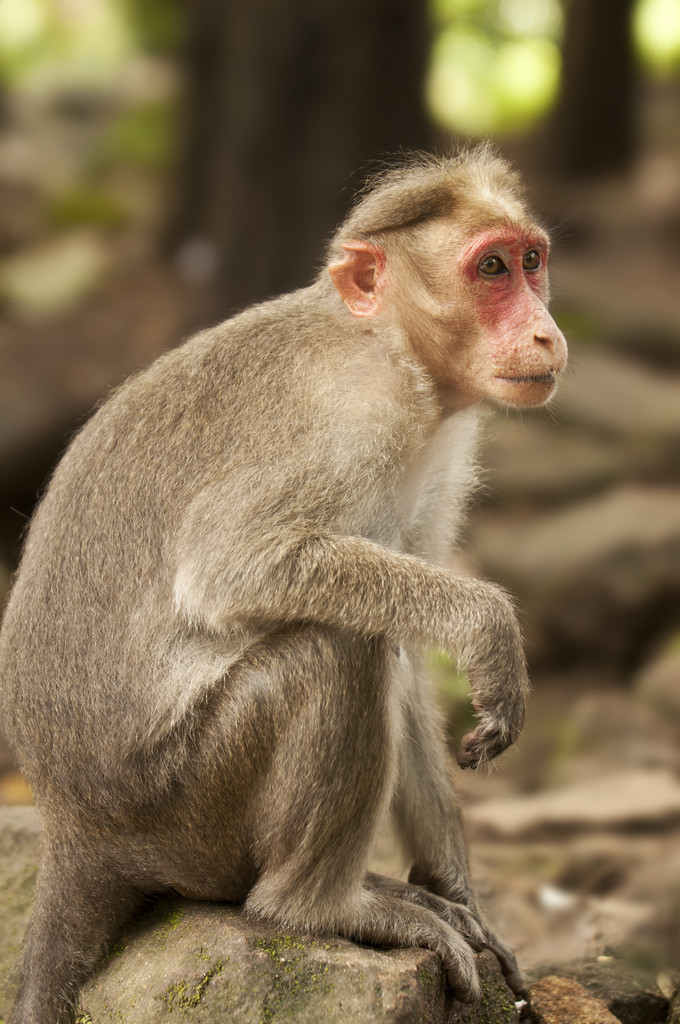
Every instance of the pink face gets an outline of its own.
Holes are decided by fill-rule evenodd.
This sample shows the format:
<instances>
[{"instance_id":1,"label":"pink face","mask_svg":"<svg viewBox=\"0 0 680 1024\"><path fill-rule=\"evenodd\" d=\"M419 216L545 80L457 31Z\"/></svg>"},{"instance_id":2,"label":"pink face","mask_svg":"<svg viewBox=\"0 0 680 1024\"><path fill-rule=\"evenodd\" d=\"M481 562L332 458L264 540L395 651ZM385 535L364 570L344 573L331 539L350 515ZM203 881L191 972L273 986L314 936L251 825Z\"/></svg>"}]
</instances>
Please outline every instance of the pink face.
<instances>
[{"instance_id":1,"label":"pink face","mask_svg":"<svg viewBox=\"0 0 680 1024\"><path fill-rule=\"evenodd\" d=\"M461 255L450 264L444 259L445 275L442 289L454 312L431 318L423 309L415 319L416 328L409 332L411 342L436 384L445 407L455 408L486 400L520 406L540 405L549 399L555 388L556 377L566 364L566 342L547 310L548 290L547 265L548 239L540 229L509 225L478 233L465 244ZM389 301L390 265L381 246L360 239L343 244L344 258L328 267L338 292L353 316L369 319L399 309L399 294Z\"/></svg>"},{"instance_id":2,"label":"pink face","mask_svg":"<svg viewBox=\"0 0 680 1024\"><path fill-rule=\"evenodd\" d=\"M513 225L483 232L472 238L459 259L459 272L485 343L482 361L477 359L477 384L488 397L515 405L538 405L546 401L554 390L556 376L565 367L567 354L565 339L547 310L548 291L547 262L549 245L547 237L537 228L526 230Z\"/></svg>"}]
</instances>

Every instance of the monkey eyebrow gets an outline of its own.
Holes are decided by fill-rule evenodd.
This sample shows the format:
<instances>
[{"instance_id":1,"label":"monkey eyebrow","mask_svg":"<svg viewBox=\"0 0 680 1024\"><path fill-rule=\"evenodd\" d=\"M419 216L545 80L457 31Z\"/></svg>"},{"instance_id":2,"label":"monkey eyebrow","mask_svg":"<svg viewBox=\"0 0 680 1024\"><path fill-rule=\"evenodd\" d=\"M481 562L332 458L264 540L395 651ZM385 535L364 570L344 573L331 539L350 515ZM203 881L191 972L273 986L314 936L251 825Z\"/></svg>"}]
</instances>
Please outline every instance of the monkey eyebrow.
<instances>
[{"instance_id":1,"label":"monkey eyebrow","mask_svg":"<svg viewBox=\"0 0 680 1024\"><path fill-rule=\"evenodd\" d=\"M501 227L497 230L492 229L474 236L461 254L460 263L465 264L476 263L487 251L499 246L510 248L521 245L525 251L535 248L540 250L547 255L549 251L550 245L548 236L538 228L533 227L529 230L518 228Z\"/></svg>"}]
</instances>

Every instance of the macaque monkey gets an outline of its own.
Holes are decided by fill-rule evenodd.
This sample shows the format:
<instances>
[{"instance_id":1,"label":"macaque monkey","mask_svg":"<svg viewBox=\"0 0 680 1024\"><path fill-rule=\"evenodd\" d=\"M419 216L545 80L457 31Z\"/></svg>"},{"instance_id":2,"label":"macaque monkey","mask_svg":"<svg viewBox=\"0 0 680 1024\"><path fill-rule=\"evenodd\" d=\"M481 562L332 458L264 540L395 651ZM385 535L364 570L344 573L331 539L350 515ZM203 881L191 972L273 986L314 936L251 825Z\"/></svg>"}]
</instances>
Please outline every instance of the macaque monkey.
<instances>
[{"instance_id":1,"label":"macaque monkey","mask_svg":"<svg viewBox=\"0 0 680 1024\"><path fill-rule=\"evenodd\" d=\"M468 876L467 857L442 729L422 661L425 648L444 647L469 671L478 722L457 752L460 766L476 767L512 745L522 725L528 685L520 633L510 600L493 584L455 573L446 564L474 479L479 410L488 405L535 407L549 400L566 360L566 342L548 312L548 238L527 213L518 179L490 149L481 147L453 158L417 157L375 179L337 231L321 273L311 286L251 308L169 352L114 393L72 442L36 512L4 622L0 643L1 719L37 799L44 829L44 850L12 1024L59 1024L72 1018L79 987L114 931L148 895L175 891L191 898L242 902L244 913L285 928L391 946L424 946L440 954L455 995L469 1001L481 996L473 951L492 949L516 992L523 986L512 952L489 929ZM374 838L392 810L411 869L408 883L366 873Z\"/></svg>"}]
</instances>

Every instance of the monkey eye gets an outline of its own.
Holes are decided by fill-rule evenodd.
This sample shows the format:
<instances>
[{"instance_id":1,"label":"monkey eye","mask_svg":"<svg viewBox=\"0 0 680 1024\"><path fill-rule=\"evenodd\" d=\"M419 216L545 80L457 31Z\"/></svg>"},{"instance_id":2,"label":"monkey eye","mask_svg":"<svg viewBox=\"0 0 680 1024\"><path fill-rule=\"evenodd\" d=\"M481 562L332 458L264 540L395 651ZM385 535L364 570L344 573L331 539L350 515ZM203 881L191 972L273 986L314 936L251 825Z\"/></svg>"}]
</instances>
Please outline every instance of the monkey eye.
<instances>
[{"instance_id":1,"label":"monkey eye","mask_svg":"<svg viewBox=\"0 0 680 1024\"><path fill-rule=\"evenodd\" d=\"M499 276L508 272L506 266L498 256L490 255L483 259L478 268L479 272L486 277L492 277Z\"/></svg>"},{"instance_id":2,"label":"monkey eye","mask_svg":"<svg viewBox=\"0 0 680 1024\"><path fill-rule=\"evenodd\" d=\"M539 269L542 264L541 254L536 250L529 250L524 254L523 261L523 269L528 272L533 272Z\"/></svg>"}]
</instances>

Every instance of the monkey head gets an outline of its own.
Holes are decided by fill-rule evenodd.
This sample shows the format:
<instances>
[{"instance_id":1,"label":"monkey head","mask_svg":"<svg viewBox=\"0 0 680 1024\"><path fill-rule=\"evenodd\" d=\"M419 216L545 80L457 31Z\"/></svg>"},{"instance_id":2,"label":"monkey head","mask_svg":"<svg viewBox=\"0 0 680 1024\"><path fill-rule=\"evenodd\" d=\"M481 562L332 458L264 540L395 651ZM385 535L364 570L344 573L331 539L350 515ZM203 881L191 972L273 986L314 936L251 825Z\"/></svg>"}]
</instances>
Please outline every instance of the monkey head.
<instances>
[{"instance_id":1,"label":"monkey head","mask_svg":"<svg viewBox=\"0 0 680 1024\"><path fill-rule=\"evenodd\" d=\"M454 211L370 240L360 239L342 242L343 259L330 263L329 272L340 295L352 315L389 323L403 330L413 353L430 375L445 409L455 410L477 402L526 407L542 405L555 393L557 379L567 362L566 340L548 311L549 292L548 269L549 238L528 216L522 204L499 195L492 205L475 200Z\"/></svg>"}]
</instances>

